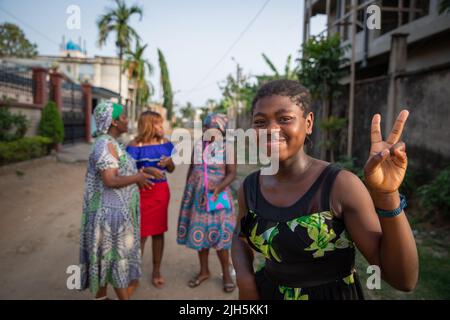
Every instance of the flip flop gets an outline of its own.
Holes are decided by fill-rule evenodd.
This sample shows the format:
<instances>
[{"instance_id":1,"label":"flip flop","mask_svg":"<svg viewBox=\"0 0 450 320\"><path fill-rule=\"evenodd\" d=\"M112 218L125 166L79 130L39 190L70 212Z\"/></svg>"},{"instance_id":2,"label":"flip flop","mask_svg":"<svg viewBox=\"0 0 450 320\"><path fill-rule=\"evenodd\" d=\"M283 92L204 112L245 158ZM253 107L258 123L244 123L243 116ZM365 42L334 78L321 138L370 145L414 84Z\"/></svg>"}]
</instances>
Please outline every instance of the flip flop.
<instances>
[{"instance_id":1,"label":"flip flop","mask_svg":"<svg viewBox=\"0 0 450 320\"><path fill-rule=\"evenodd\" d=\"M190 280L189 279L188 285L190 288L194 288L200 285L204 281L209 279L209 276L203 278L199 278L197 275L196 277Z\"/></svg>"},{"instance_id":2,"label":"flip flop","mask_svg":"<svg viewBox=\"0 0 450 320\"><path fill-rule=\"evenodd\" d=\"M225 283L223 286L223 288L224 292L229 293L233 292L234 291L236 287L234 283Z\"/></svg>"}]
</instances>

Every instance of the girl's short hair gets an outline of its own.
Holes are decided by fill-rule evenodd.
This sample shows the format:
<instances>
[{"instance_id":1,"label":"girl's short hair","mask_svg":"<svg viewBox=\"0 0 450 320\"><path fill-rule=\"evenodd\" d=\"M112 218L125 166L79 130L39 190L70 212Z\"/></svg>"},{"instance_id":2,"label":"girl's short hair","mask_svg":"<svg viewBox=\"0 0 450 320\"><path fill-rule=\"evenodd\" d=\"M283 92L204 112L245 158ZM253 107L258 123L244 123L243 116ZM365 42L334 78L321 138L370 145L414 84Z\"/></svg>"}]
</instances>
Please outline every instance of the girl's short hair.
<instances>
[{"instance_id":1,"label":"girl's short hair","mask_svg":"<svg viewBox=\"0 0 450 320\"><path fill-rule=\"evenodd\" d=\"M263 98L275 95L289 97L291 101L300 107L304 112L303 114L305 118L310 111L311 97L309 91L302 85L298 81L283 79L279 80L275 80L267 83L261 86L257 92L253 100L251 109L252 115L257 101Z\"/></svg>"},{"instance_id":2,"label":"girl's short hair","mask_svg":"<svg viewBox=\"0 0 450 320\"><path fill-rule=\"evenodd\" d=\"M136 142L146 142L152 139L156 135L156 131L155 124L162 123L164 118L158 113L153 111L144 111L140 116L138 122L138 133L136 138Z\"/></svg>"}]
</instances>

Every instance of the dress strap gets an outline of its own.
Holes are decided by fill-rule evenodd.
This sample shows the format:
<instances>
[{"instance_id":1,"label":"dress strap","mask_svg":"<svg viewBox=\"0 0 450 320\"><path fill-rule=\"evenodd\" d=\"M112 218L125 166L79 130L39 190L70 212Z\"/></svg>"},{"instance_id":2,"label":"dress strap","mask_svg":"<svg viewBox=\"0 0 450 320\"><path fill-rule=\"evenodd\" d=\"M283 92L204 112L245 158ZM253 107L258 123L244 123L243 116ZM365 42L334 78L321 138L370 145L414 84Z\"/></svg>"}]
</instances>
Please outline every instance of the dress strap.
<instances>
[{"instance_id":1,"label":"dress strap","mask_svg":"<svg viewBox=\"0 0 450 320\"><path fill-rule=\"evenodd\" d=\"M321 206L323 210L330 210L330 196L332 188L332 187L337 176L341 170L342 169L338 166L334 164L330 164L327 169L328 169L328 171L324 179L321 190Z\"/></svg>"}]
</instances>

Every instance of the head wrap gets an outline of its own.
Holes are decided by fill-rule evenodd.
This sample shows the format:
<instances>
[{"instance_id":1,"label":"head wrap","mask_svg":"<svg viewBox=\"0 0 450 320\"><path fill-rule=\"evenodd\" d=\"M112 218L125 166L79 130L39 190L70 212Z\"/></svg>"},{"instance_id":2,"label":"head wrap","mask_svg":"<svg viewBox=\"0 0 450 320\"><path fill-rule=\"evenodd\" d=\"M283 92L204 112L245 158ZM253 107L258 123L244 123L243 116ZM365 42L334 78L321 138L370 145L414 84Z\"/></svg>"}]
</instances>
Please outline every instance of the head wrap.
<instances>
[{"instance_id":1,"label":"head wrap","mask_svg":"<svg viewBox=\"0 0 450 320\"><path fill-rule=\"evenodd\" d=\"M223 114L217 113L209 113L205 118L203 124L207 129L211 129L213 128L218 129L224 134L227 127L228 122L228 118Z\"/></svg>"},{"instance_id":2,"label":"head wrap","mask_svg":"<svg viewBox=\"0 0 450 320\"><path fill-rule=\"evenodd\" d=\"M93 136L98 136L102 134L106 134L111 125L113 120L117 120L123 111L123 106L119 104L115 103L111 101L103 100L96 107L94 111L94 117L97 130Z\"/></svg>"}]
</instances>

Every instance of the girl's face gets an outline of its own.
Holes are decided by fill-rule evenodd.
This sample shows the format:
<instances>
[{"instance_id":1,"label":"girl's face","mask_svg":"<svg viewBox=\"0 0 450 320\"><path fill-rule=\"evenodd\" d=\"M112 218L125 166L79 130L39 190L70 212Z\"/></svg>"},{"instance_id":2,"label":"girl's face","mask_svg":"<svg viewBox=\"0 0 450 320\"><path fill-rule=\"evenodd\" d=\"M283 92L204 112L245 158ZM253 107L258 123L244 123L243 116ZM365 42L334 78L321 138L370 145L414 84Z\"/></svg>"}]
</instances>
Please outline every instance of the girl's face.
<instances>
[{"instance_id":1,"label":"girl's face","mask_svg":"<svg viewBox=\"0 0 450 320\"><path fill-rule=\"evenodd\" d=\"M161 121L155 121L153 125L154 125L155 133L156 137L158 138L162 138L164 137L164 133L163 122Z\"/></svg>"},{"instance_id":2,"label":"girl's face","mask_svg":"<svg viewBox=\"0 0 450 320\"><path fill-rule=\"evenodd\" d=\"M278 131L278 137L273 143L278 145L279 149L279 161L281 162L290 158L299 152L303 148L306 135L312 133L313 121L313 113L309 112L305 119L302 108L292 102L290 98L285 96L275 95L262 98L258 100L254 107L253 114L253 128L256 129L259 137L259 129L267 129L267 150L270 150L271 145L272 134Z\"/></svg>"}]
</instances>

